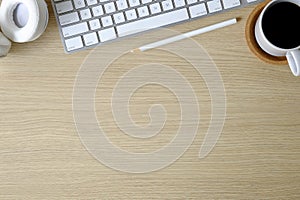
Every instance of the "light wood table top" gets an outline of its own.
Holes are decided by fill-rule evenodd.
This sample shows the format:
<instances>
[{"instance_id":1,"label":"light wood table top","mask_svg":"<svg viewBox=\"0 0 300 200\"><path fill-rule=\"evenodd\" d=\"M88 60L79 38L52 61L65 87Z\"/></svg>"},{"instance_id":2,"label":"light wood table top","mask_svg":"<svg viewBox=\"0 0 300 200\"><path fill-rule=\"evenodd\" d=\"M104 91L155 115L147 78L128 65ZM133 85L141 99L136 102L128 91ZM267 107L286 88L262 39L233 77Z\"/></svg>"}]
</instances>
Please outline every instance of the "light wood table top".
<instances>
[{"instance_id":1,"label":"light wood table top","mask_svg":"<svg viewBox=\"0 0 300 200\"><path fill-rule=\"evenodd\" d=\"M50 21L45 33L36 41L26 44L13 44L10 54L0 60L0 199L270 199L300 199L300 105L300 83L299 78L294 77L287 66L274 66L261 62L248 49L244 35L245 23L255 5L222 14L171 27L170 29L182 32L188 31L234 17L240 17L238 24L192 38L204 47L215 63L222 77L226 93L226 118L222 133L216 145L209 155L203 159L198 158L199 150L207 130L211 114L211 100L203 78L189 69L189 64L171 55L155 50L148 53L147 58L178 69L187 76L190 83L195 89L202 117L198 132L191 146L178 160L167 167L151 173L133 174L111 169L94 158L83 145L77 133L73 116L72 104L73 88L78 70L90 50L69 55L64 54L50 1L46 0L50 9ZM137 124L144 125L149 124L148 109L154 103L163 103L168 114L168 118L162 133L152 138L143 140L125 136L116 126L112 117L110 104L112 88L125 71L143 62L144 57L139 54L123 67L117 64L110 67L103 78L103 82L98 85L95 97L97 119L103 122L103 129L114 144L128 151L137 152L145 152L152 151L165 145L173 138L178 127L180 108L176 98L165 88L155 85L146 86L135 93L130 102L131 115ZM108 55L115 53L107 51Z\"/></svg>"}]
</instances>

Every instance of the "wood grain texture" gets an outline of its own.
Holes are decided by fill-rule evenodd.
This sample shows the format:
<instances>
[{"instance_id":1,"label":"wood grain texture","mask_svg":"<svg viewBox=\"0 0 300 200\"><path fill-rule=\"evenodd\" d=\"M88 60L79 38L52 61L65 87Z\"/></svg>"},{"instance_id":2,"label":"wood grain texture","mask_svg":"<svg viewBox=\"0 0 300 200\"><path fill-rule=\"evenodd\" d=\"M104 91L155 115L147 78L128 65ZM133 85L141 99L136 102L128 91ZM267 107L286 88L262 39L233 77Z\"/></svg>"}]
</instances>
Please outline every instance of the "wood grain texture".
<instances>
[{"instance_id":1,"label":"wood grain texture","mask_svg":"<svg viewBox=\"0 0 300 200\"><path fill-rule=\"evenodd\" d=\"M238 16L240 20L236 25L192 38L202 45L217 65L223 80L226 92L227 108L226 120L222 134L212 152L204 159L198 159L198 153L208 126L211 112L210 97L203 79L192 70L186 62L168 54L163 57L161 52L155 50L148 53L148 59L163 58L158 61L180 70L196 89L202 118L198 134L190 148L178 160L168 167L152 173L140 174L131 174L113 170L105 166L92 157L83 146L76 131L72 109L72 92L77 72L89 51L68 55L64 54L50 2L47 0L50 10L50 21L45 33L36 41L26 44L13 44L12 50L8 56L0 60L0 199L300 199L300 108L298 104L300 100L300 85L299 78L294 77L287 66L276 66L264 63L255 57L249 50L244 34L247 18L255 6L249 7L171 27L172 30L184 32ZM98 119L105 121L103 129L108 130L112 142L131 151L151 151L166 143L173 137L172 133L178 126L179 107L175 97L163 88L156 86L145 87L135 94L130 103L133 118L139 124L144 125L148 123L147 110L151 104L158 101L164 105L169 114L167 123L164 129L165 134L147 141L138 141L120 134L112 119L110 106L111 90L124 68L117 63L108 70L96 92L96 109ZM143 62L144 56L137 57L124 65L125 69Z\"/></svg>"}]
</instances>

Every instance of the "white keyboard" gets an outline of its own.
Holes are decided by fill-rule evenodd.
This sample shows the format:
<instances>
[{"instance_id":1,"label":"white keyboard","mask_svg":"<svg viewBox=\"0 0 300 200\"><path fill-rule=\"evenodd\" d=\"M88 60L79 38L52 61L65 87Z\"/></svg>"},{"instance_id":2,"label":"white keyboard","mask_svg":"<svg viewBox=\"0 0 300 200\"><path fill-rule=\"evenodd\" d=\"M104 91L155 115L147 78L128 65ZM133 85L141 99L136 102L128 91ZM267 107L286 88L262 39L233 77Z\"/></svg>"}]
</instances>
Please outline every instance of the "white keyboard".
<instances>
[{"instance_id":1,"label":"white keyboard","mask_svg":"<svg viewBox=\"0 0 300 200\"><path fill-rule=\"evenodd\" d=\"M156 28L178 23L185 22L194 19L226 11L234 8L238 8L263 0L52 0L52 4L54 9L62 40L66 53L70 53L94 47L100 44L123 37L132 35L141 32Z\"/></svg>"}]
</instances>

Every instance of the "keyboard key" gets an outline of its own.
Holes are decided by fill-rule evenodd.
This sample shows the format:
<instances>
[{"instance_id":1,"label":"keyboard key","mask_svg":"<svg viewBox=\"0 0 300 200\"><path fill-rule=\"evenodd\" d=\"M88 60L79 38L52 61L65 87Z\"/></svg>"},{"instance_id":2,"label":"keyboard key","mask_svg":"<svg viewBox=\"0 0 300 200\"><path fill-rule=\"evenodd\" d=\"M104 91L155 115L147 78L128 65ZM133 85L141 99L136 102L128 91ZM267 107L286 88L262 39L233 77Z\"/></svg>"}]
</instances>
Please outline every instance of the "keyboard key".
<instances>
[{"instance_id":1,"label":"keyboard key","mask_svg":"<svg viewBox=\"0 0 300 200\"><path fill-rule=\"evenodd\" d=\"M104 28L105 27L113 25L113 22L111 16L106 16L102 18L101 17L101 21Z\"/></svg>"},{"instance_id":2,"label":"keyboard key","mask_svg":"<svg viewBox=\"0 0 300 200\"><path fill-rule=\"evenodd\" d=\"M151 13L154 14L161 12L161 8L159 4L160 3L153 3L155 4L151 4L150 7L149 5Z\"/></svg>"},{"instance_id":3,"label":"keyboard key","mask_svg":"<svg viewBox=\"0 0 300 200\"><path fill-rule=\"evenodd\" d=\"M57 13L59 14L73 10L73 6L71 1L66 1L58 3L57 2L56 7Z\"/></svg>"},{"instance_id":4,"label":"keyboard key","mask_svg":"<svg viewBox=\"0 0 300 200\"><path fill-rule=\"evenodd\" d=\"M97 35L94 31L93 33L86 34L83 36L84 42L86 46L90 46L98 43L99 42L98 39Z\"/></svg>"},{"instance_id":5,"label":"keyboard key","mask_svg":"<svg viewBox=\"0 0 300 200\"><path fill-rule=\"evenodd\" d=\"M119 37L121 37L133 34L147 30L160 27L163 26L174 23L189 19L188 13L186 7L182 9L176 10L171 12L165 13L136 21L121 25L116 27L119 35Z\"/></svg>"},{"instance_id":6,"label":"keyboard key","mask_svg":"<svg viewBox=\"0 0 300 200\"><path fill-rule=\"evenodd\" d=\"M69 37L75 35L81 34L87 32L89 30L88 27L87 23L85 22L81 23L78 24L74 25L73 25L66 27L62 28L62 32L64 37Z\"/></svg>"},{"instance_id":7,"label":"keyboard key","mask_svg":"<svg viewBox=\"0 0 300 200\"><path fill-rule=\"evenodd\" d=\"M227 9L239 6L241 5L240 0L222 0L224 8L225 9Z\"/></svg>"},{"instance_id":8,"label":"keyboard key","mask_svg":"<svg viewBox=\"0 0 300 200\"><path fill-rule=\"evenodd\" d=\"M117 13L113 15L114 20L116 24L118 24L124 22L125 22L125 18L123 13Z\"/></svg>"},{"instance_id":9,"label":"keyboard key","mask_svg":"<svg viewBox=\"0 0 300 200\"><path fill-rule=\"evenodd\" d=\"M100 5L92 8L93 16L95 17L103 15L104 13L102 5Z\"/></svg>"},{"instance_id":10,"label":"keyboard key","mask_svg":"<svg viewBox=\"0 0 300 200\"><path fill-rule=\"evenodd\" d=\"M80 15L82 20L90 19L92 17L91 14L90 9L85 9L80 11Z\"/></svg>"},{"instance_id":11,"label":"keyboard key","mask_svg":"<svg viewBox=\"0 0 300 200\"><path fill-rule=\"evenodd\" d=\"M174 0L174 3L176 8L185 6L185 0Z\"/></svg>"},{"instance_id":12,"label":"keyboard key","mask_svg":"<svg viewBox=\"0 0 300 200\"><path fill-rule=\"evenodd\" d=\"M151 2L153 1L151 0L141 0L142 4L152 3Z\"/></svg>"},{"instance_id":13,"label":"keyboard key","mask_svg":"<svg viewBox=\"0 0 300 200\"><path fill-rule=\"evenodd\" d=\"M149 15L149 12L147 6L142 6L144 7L140 7L137 9L139 17L144 17Z\"/></svg>"},{"instance_id":14,"label":"keyboard key","mask_svg":"<svg viewBox=\"0 0 300 200\"><path fill-rule=\"evenodd\" d=\"M108 3L104 5L105 11L107 13L111 13L116 11L116 10L115 6L113 2L109 2L111 3Z\"/></svg>"},{"instance_id":15,"label":"keyboard key","mask_svg":"<svg viewBox=\"0 0 300 200\"><path fill-rule=\"evenodd\" d=\"M85 7L85 3L84 0L73 0L74 2L75 8L77 9Z\"/></svg>"},{"instance_id":16,"label":"keyboard key","mask_svg":"<svg viewBox=\"0 0 300 200\"><path fill-rule=\"evenodd\" d=\"M190 13L191 17L192 18L193 18L205 15L207 14L207 10L203 2L202 4L194 5L190 7L189 8Z\"/></svg>"},{"instance_id":17,"label":"keyboard key","mask_svg":"<svg viewBox=\"0 0 300 200\"><path fill-rule=\"evenodd\" d=\"M139 0L128 0L129 2L130 7L134 7L140 5L140 4Z\"/></svg>"},{"instance_id":18,"label":"keyboard key","mask_svg":"<svg viewBox=\"0 0 300 200\"><path fill-rule=\"evenodd\" d=\"M220 11L222 10L222 6L220 0L214 0L207 2L208 9L210 13L214 13L215 12Z\"/></svg>"},{"instance_id":19,"label":"keyboard key","mask_svg":"<svg viewBox=\"0 0 300 200\"><path fill-rule=\"evenodd\" d=\"M116 34L114 28L107 28L109 29L102 30L98 32L99 37L101 42L103 42L111 40L116 38Z\"/></svg>"},{"instance_id":20,"label":"keyboard key","mask_svg":"<svg viewBox=\"0 0 300 200\"><path fill-rule=\"evenodd\" d=\"M118 10L123 10L129 7L128 6L128 5L126 0L119 0L115 3L117 3L117 6Z\"/></svg>"},{"instance_id":21,"label":"keyboard key","mask_svg":"<svg viewBox=\"0 0 300 200\"><path fill-rule=\"evenodd\" d=\"M59 16L59 21L62 26L76 22L80 21L79 20L79 17L77 12L72 12L74 13L71 13Z\"/></svg>"},{"instance_id":22,"label":"keyboard key","mask_svg":"<svg viewBox=\"0 0 300 200\"><path fill-rule=\"evenodd\" d=\"M164 11L170 10L173 9L173 5L171 0L165 0L161 3L162 5L162 7Z\"/></svg>"},{"instance_id":23,"label":"keyboard key","mask_svg":"<svg viewBox=\"0 0 300 200\"><path fill-rule=\"evenodd\" d=\"M90 21L89 20L90 29L93 30L100 29L101 27L99 19L95 19Z\"/></svg>"},{"instance_id":24,"label":"keyboard key","mask_svg":"<svg viewBox=\"0 0 300 200\"><path fill-rule=\"evenodd\" d=\"M197 0L187 0L187 3L188 5L193 4L197 2Z\"/></svg>"},{"instance_id":25,"label":"keyboard key","mask_svg":"<svg viewBox=\"0 0 300 200\"><path fill-rule=\"evenodd\" d=\"M86 0L88 5L91 6L89 5L93 5L97 4L97 0Z\"/></svg>"},{"instance_id":26,"label":"keyboard key","mask_svg":"<svg viewBox=\"0 0 300 200\"><path fill-rule=\"evenodd\" d=\"M127 10L125 13L127 20L132 20L137 18L137 15L135 9L131 9L133 10Z\"/></svg>"},{"instance_id":27,"label":"keyboard key","mask_svg":"<svg viewBox=\"0 0 300 200\"><path fill-rule=\"evenodd\" d=\"M83 46L82 40L80 36L78 37L77 37L65 40L65 43L67 51L70 51L82 48Z\"/></svg>"}]
</instances>

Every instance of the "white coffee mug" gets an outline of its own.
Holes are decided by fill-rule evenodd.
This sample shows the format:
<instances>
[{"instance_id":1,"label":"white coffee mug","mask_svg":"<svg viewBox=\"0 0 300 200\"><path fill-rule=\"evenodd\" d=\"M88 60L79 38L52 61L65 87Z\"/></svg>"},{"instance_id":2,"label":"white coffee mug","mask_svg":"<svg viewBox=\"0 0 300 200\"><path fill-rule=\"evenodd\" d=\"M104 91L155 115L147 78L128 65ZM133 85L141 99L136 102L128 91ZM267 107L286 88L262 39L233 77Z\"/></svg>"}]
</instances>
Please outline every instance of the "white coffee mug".
<instances>
[{"instance_id":1,"label":"white coffee mug","mask_svg":"<svg viewBox=\"0 0 300 200\"><path fill-rule=\"evenodd\" d=\"M286 56L290 68L292 72L295 76L299 76L300 74L300 44L298 47L290 49L286 49L278 47L271 43L266 37L263 30L262 25L263 18L265 13L270 7L271 6L277 3L284 2L290 2L300 6L300 0L274 0L270 2L264 7L264 8L258 18L255 27L255 37L258 44L265 52L271 55L276 56ZM295 26L299 26L299 24L295 24Z\"/></svg>"}]
</instances>

